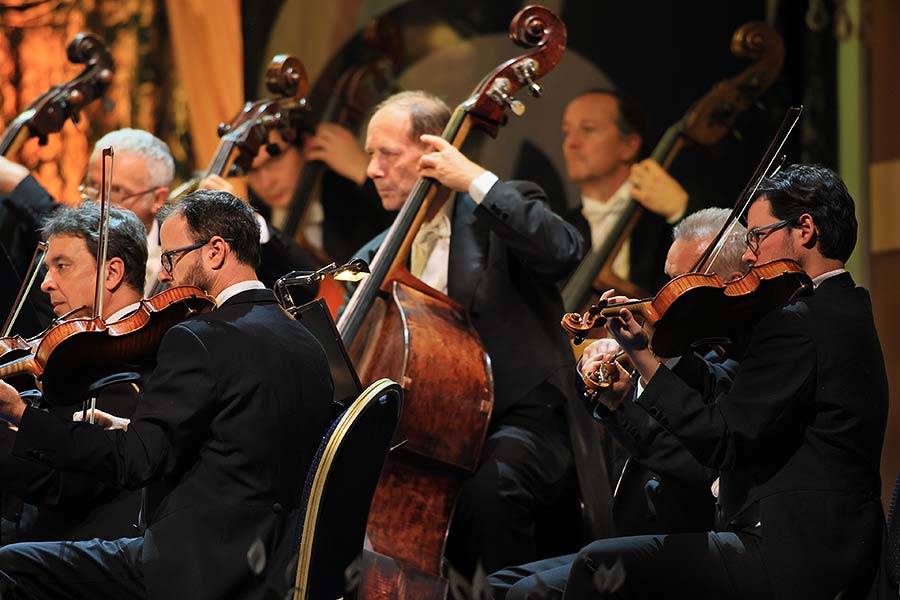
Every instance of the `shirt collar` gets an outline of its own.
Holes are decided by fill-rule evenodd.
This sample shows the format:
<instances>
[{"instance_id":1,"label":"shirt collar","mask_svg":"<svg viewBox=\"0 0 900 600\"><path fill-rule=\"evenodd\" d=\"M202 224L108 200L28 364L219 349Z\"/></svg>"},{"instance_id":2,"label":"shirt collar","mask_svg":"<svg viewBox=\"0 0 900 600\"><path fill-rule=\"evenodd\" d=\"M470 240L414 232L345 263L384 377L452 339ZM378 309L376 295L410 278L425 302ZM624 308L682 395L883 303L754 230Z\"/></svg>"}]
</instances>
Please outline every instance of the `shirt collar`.
<instances>
[{"instance_id":1,"label":"shirt collar","mask_svg":"<svg viewBox=\"0 0 900 600\"><path fill-rule=\"evenodd\" d=\"M108 317L105 321L107 323L114 323L124 318L137 310L141 302L135 302L124 307L120 309Z\"/></svg>"},{"instance_id":2,"label":"shirt collar","mask_svg":"<svg viewBox=\"0 0 900 600\"><path fill-rule=\"evenodd\" d=\"M812 280L814 288L816 288L822 283L826 280L830 278L848 272L843 268L839 268L834 270L821 274L814 278Z\"/></svg>"},{"instance_id":3,"label":"shirt collar","mask_svg":"<svg viewBox=\"0 0 900 600\"><path fill-rule=\"evenodd\" d=\"M242 292L255 289L265 289L265 285L260 280L248 280L233 284L220 292L216 297L216 307L219 307L232 297Z\"/></svg>"}]
</instances>

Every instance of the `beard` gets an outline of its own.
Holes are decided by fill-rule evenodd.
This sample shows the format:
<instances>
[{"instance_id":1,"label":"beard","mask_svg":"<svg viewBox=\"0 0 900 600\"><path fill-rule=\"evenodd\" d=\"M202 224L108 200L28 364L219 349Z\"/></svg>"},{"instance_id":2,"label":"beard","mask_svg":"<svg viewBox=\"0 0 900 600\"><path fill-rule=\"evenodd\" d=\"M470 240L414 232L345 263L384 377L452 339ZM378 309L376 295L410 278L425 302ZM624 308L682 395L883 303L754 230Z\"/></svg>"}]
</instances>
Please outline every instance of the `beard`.
<instances>
[{"instance_id":1,"label":"beard","mask_svg":"<svg viewBox=\"0 0 900 600\"><path fill-rule=\"evenodd\" d=\"M187 269L184 275L176 284L180 286L192 286L197 287L206 292L210 289L211 283L211 278L208 273L204 270L201 261L195 259Z\"/></svg>"}]
</instances>

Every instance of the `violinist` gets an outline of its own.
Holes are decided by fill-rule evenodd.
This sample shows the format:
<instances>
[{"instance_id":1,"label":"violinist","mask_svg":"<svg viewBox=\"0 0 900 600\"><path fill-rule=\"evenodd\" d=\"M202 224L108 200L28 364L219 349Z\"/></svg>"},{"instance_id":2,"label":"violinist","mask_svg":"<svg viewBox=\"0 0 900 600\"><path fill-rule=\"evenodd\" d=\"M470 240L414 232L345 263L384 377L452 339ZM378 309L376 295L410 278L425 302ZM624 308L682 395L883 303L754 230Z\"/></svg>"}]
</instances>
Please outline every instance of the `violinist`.
<instances>
[{"instance_id":1,"label":"violinist","mask_svg":"<svg viewBox=\"0 0 900 600\"><path fill-rule=\"evenodd\" d=\"M688 204L688 193L653 159L638 160L643 143L644 117L634 101L620 92L610 89L595 89L578 94L566 107L562 120L563 150L568 177L580 188L581 204L567 216L594 248L599 247L610 233L617 216L624 211L629 199L633 198L647 209L640 219L632 235L634 243L626 241L613 263L613 272L620 277L633 282L646 290L657 290L667 281L663 270L667 249L666 243L671 227L685 214Z\"/></svg>"},{"instance_id":2,"label":"violinist","mask_svg":"<svg viewBox=\"0 0 900 600\"><path fill-rule=\"evenodd\" d=\"M576 229L549 210L543 191L529 182L504 182L469 159L439 136L450 117L450 109L438 98L424 92L402 92L381 103L370 120L367 131L368 175L373 181L386 211L400 209L419 177L432 177L456 194L422 227L412 243L411 274L465 306L472 322L490 356L494 377L494 409L479 467L461 490L450 529L446 556L456 570L470 577L479 561L488 570L539 556L534 537L535 515L555 501L572 464L564 409L567 395L574 394L573 357L565 337L552 323L561 301L556 283L570 272L582 254L583 242ZM383 233L364 247L357 255L370 261L383 239ZM453 356L433 356L434 361L453 361Z\"/></svg>"},{"instance_id":3,"label":"violinist","mask_svg":"<svg viewBox=\"0 0 900 600\"><path fill-rule=\"evenodd\" d=\"M162 266L160 279L167 284L198 284L216 298L217 309L191 317L168 330L160 344L156 364L133 418L122 428L107 431L81 423L63 423L24 405L14 389L0 382L0 415L19 426L14 453L63 471L82 472L109 484L133 490L148 485L143 511L148 524L144 536L107 541L55 542L10 545L0 550L0 592L3 598L132 598L173 599L262 598L273 589L284 592L284 572L292 553L293 535L305 475L329 422L332 383L324 351L312 335L281 309L272 293L256 277L255 268L260 256L260 227L250 206L227 192L200 190L187 195L164 215L160 231ZM255 573L246 559L251 548L265 557L265 565ZM247 361L248 352L263 360Z\"/></svg>"},{"instance_id":4,"label":"violinist","mask_svg":"<svg viewBox=\"0 0 900 600\"><path fill-rule=\"evenodd\" d=\"M78 540L95 538L112 539L133 533L140 502L140 494L104 486L86 477L69 473L64 474L37 463L12 456L11 450L16 434L2 426L0 431L3 447L0 453L0 476L4 493L14 495L39 509L33 524L18 536L18 540ZM56 315L61 316L81 307L93 310L97 263L97 235L100 228L100 209L94 203L85 203L76 208L63 208L55 212L45 224L42 232L48 243L47 273L40 288L48 294ZM108 258L106 265L104 319L113 322L133 311L141 300L147 255L145 229L132 212L112 208L110 215ZM138 396L132 386L122 384L107 388L96 401L101 410L127 418L134 412ZM63 420L72 420L72 407L52 407L49 412Z\"/></svg>"},{"instance_id":5,"label":"violinist","mask_svg":"<svg viewBox=\"0 0 900 600\"><path fill-rule=\"evenodd\" d=\"M623 592L635 597L657 597L670 589L700 597L759 598L860 598L868 592L879 562L883 524L879 469L888 405L887 383L883 358L867 291L856 286L844 266L856 243L857 229L853 200L837 174L821 166L799 164L761 182L748 211L745 260L754 265L781 258L795 259L814 281L815 292L769 312L755 327L730 390L707 389L661 364L647 349L647 338L626 308L607 326L631 358L645 387L635 401L684 444L700 463L721 470L716 531L706 533L646 536L597 541L582 550L572 563L564 598L606 597L594 585L596 571L620 561L625 573Z\"/></svg>"},{"instance_id":6,"label":"violinist","mask_svg":"<svg viewBox=\"0 0 900 600\"><path fill-rule=\"evenodd\" d=\"M710 489L717 479L717 472L698 462L677 439L635 402L626 400L613 404L622 396L633 399L638 390L636 377L630 376L622 370L617 381L591 399L597 402L593 415L627 452L628 457L615 488L612 509L616 535L702 531L713 527L715 498ZM489 577L495 599L558 598L562 593L575 554L504 569ZM684 218L673 228L673 240L666 258L666 275L675 277L688 272L727 220L730 211L722 208L706 208ZM707 386L732 379L738 362L710 353L703 357L691 355L672 360L668 364L676 373L699 369L708 370ZM727 281L740 276L747 270L742 258L745 248L745 228L737 227L727 239L712 269ZM586 348L577 366L582 380L599 369L604 362L613 360L620 348L615 340L607 338L594 341Z\"/></svg>"},{"instance_id":7,"label":"violinist","mask_svg":"<svg viewBox=\"0 0 900 600\"><path fill-rule=\"evenodd\" d=\"M374 235L390 225L394 214L383 209L373 183L366 175L368 158L353 133L336 123L321 123L313 134L300 134L295 142L286 142L276 129L269 133L270 143L261 147L248 176L248 184L253 193L262 203L261 211L271 213L270 220L279 228L286 217L290 204L304 199L295 198L301 174L308 161L322 161L327 167L323 174L318 198L311 200L301 225L304 238L338 262L343 262L357 249Z\"/></svg>"}]
</instances>

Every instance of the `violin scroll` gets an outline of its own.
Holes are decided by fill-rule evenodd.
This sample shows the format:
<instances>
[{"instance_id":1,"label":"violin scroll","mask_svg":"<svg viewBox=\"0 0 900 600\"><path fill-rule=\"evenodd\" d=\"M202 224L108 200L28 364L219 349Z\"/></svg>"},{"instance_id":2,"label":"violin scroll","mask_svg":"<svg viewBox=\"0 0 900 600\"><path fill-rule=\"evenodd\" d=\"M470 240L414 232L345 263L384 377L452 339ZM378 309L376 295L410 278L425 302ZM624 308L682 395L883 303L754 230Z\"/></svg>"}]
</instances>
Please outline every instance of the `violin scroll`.
<instances>
[{"instance_id":1,"label":"violin scroll","mask_svg":"<svg viewBox=\"0 0 900 600\"><path fill-rule=\"evenodd\" d=\"M592 329L604 327L607 319L603 314L603 309L607 307L609 301L602 299L596 304L591 305L589 309L582 314L576 313L566 313L561 320L561 326L572 339L576 345L581 344L589 334Z\"/></svg>"}]
</instances>

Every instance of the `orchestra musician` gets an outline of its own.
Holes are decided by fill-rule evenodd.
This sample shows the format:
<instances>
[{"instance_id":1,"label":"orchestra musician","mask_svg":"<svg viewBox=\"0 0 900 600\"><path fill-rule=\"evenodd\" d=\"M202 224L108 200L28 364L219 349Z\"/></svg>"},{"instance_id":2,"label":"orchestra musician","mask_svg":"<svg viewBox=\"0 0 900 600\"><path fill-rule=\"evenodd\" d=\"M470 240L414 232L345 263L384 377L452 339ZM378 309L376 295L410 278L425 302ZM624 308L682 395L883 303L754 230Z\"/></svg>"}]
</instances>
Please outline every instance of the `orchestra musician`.
<instances>
[{"instance_id":1,"label":"orchestra musician","mask_svg":"<svg viewBox=\"0 0 900 600\"><path fill-rule=\"evenodd\" d=\"M0 382L0 416L19 427L13 453L63 471L82 472L114 486L130 489L148 486L144 508L148 525L143 536L109 541L54 542L15 544L0 549L0 590L4 598L264 598L273 587L283 593L285 568L290 560L303 483L319 442L328 425L333 387L325 353L312 335L281 309L272 293L257 279L255 268L260 256L260 227L249 205L225 191L199 190L188 195L161 216L162 281L171 285L195 284L216 298L217 309L193 316L167 330L159 346L156 365L132 419L109 431L84 423L65 423L24 404L15 389ZM247 560L253 548L265 558L262 565ZM266 360L246 361L247 351Z\"/></svg>"},{"instance_id":2,"label":"orchestra musician","mask_svg":"<svg viewBox=\"0 0 900 600\"><path fill-rule=\"evenodd\" d=\"M811 278L816 290L768 313L755 327L730 388L700 385L698 372L692 376L663 366L647 349L647 337L625 307L607 324L610 331L628 353L639 374L643 390L634 401L684 444L699 462L720 471L718 510L714 532L639 536L595 541L572 560L562 598L657 597L673 590L700 597L759 598L856 598L865 596L878 568L883 524L879 470L888 406L888 394L884 362L867 291L856 286L844 265L855 245L857 233L854 203L843 182L829 168L799 164L763 181L753 196L747 217L747 249L743 258L753 266L784 257L796 260ZM625 576L618 589L598 589L599 571L612 569ZM622 396L607 401L610 410L620 410ZM561 597L558 591L544 597Z\"/></svg>"},{"instance_id":3,"label":"orchestra musician","mask_svg":"<svg viewBox=\"0 0 900 600\"><path fill-rule=\"evenodd\" d=\"M32 524L19 529L15 541L34 540L81 540L94 538L113 539L133 534L140 502L140 493L102 485L84 476L56 471L34 462L12 456L11 451L16 434L3 426L0 430L0 471L5 505L24 501L37 507L37 515ZM47 271L40 289L47 294L58 317L82 306L93 312L98 250L97 236L100 229L100 209L96 204L87 201L76 208L63 208L54 212L44 225L42 232L48 244L46 259ZM102 317L110 323L134 311L143 296L147 252L145 227L131 211L113 208L110 212L109 241ZM139 396L131 385L109 386L98 398L96 406L103 411L127 418L132 416ZM72 407L53 406L48 411L63 420L72 419Z\"/></svg>"},{"instance_id":4,"label":"orchestra musician","mask_svg":"<svg viewBox=\"0 0 900 600\"><path fill-rule=\"evenodd\" d=\"M447 546L447 558L456 570L470 577L479 561L488 571L521 559L531 560L538 556L534 535L536 513L554 502L572 463L564 411L567 396L574 394L574 359L564 334L555 322L562 303L556 283L567 275L581 257L584 243L576 230L548 208L542 189L527 182L505 182L471 161L440 136L451 114L443 100L424 92L401 92L380 103L368 124L366 147L369 157L368 172L387 211L400 209L419 177L431 177L455 193L429 222L425 222L413 241L410 273L466 307L469 318L489 354L494 376L494 406L487 438L478 469L463 486L456 506ZM384 237L384 233L367 244L356 256L371 260ZM435 355L434 360L453 360Z\"/></svg>"},{"instance_id":5,"label":"orchestra musician","mask_svg":"<svg viewBox=\"0 0 900 600\"><path fill-rule=\"evenodd\" d=\"M391 223L395 213L383 208L373 184L366 174L368 158L353 133L336 123L320 123L314 134L298 135L295 142L286 142L276 129L269 132L269 144L261 146L246 180L255 197L261 201L260 209L263 214L270 213L270 220L280 229L292 202L307 200L296 196L301 175L308 161L322 161L327 167L323 172L317 197L311 198L300 226L305 240L338 262L344 262L361 246Z\"/></svg>"},{"instance_id":6,"label":"orchestra musician","mask_svg":"<svg viewBox=\"0 0 900 600\"><path fill-rule=\"evenodd\" d=\"M632 233L634 244L627 240L613 262L613 272L623 279L631 281L646 290L658 290L667 280L663 271L671 228L685 213L688 205L688 193L653 159L638 160L643 142L644 118L635 102L627 96L611 89L592 89L578 95L570 101L565 110L562 123L564 158L569 179L578 185L581 195L581 205L566 215L595 249L610 235L615 220L625 209L631 197L646 209Z\"/></svg>"},{"instance_id":7,"label":"orchestra musician","mask_svg":"<svg viewBox=\"0 0 900 600\"><path fill-rule=\"evenodd\" d=\"M612 411L604 405L612 397L625 396L632 399L638 390L637 377L620 372L621 377L596 398L594 416L622 446L628 455L615 489L612 508L616 534L621 536L651 533L670 533L708 530L713 526L715 501L711 488L717 478L716 471L698 462L679 441L654 418L633 401L624 400ZM489 578L495 599L539 597L539 590L547 588L548 597L560 597L574 554L500 570ZM671 278L687 273L714 238L729 216L729 209L707 208L687 216L674 227L672 243L667 254L665 272ZM712 269L727 281L739 277L747 270L742 258L745 248L745 228L738 226L728 237ZM702 358L698 356L679 357L668 362L668 366L675 371L698 369L698 361L706 362L699 368L708 369L710 384L730 380L738 364L733 359L723 359L710 352ZM621 347L613 338L595 340L586 348L577 366L583 380L617 355ZM611 291L601 297L610 297Z\"/></svg>"}]
</instances>

